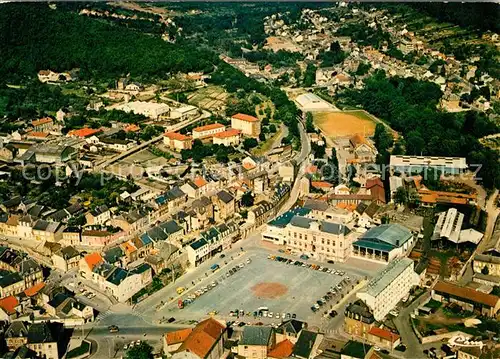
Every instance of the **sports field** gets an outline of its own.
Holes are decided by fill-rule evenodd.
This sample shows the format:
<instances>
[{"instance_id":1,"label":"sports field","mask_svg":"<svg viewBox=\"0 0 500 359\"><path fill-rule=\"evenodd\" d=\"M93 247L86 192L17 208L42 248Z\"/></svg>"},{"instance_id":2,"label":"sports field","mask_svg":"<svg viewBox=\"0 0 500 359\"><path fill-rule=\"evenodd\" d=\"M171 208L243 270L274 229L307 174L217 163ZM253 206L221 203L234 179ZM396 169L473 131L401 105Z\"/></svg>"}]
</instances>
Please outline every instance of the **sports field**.
<instances>
[{"instance_id":1,"label":"sports field","mask_svg":"<svg viewBox=\"0 0 500 359\"><path fill-rule=\"evenodd\" d=\"M348 111L346 112L322 112L314 113L314 123L322 132L325 136L332 137L340 137L351 136L355 134L363 134L366 136L371 136L374 134L376 123L369 115L362 111Z\"/></svg>"}]
</instances>

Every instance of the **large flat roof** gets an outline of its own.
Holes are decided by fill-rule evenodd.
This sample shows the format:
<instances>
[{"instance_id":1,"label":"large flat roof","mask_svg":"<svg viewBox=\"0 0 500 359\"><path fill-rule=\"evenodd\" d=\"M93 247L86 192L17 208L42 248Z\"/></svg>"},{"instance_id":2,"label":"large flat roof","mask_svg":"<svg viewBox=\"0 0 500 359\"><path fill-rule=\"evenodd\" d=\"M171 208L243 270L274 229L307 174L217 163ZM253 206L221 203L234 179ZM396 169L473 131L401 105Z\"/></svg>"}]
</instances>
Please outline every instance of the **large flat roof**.
<instances>
[{"instance_id":1,"label":"large flat roof","mask_svg":"<svg viewBox=\"0 0 500 359\"><path fill-rule=\"evenodd\" d=\"M382 224L369 230L360 237L360 240L368 241L388 245L395 247L399 247L401 246L413 237L411 231L399 224Z\"/></svg>"},{"instance_id":2,"label":"large flat roof","mask_svg":"<svg viewBox=\"0 0 500 359\"><path fill-rule=\"evenodd\" d=\"M376 297L391 283L408 267L414 265L413 260L406 258L401 258L401 259L390 262L387 267L376 275L368 284L365 291L368 294L374 297Z\"/></svg>"},{"instance_id":3,"label":"large flat roof","mask_svg":"<svg viewBox=\"0 0 500 359\"><path fill-rule=\"evenodd\" d=\"M462 157L454 157L432 156L417 156L395 155L390 155L390 166L430 166L452 168L463 169L467 169L466 159Z\"/></svg>"}]
</instances>

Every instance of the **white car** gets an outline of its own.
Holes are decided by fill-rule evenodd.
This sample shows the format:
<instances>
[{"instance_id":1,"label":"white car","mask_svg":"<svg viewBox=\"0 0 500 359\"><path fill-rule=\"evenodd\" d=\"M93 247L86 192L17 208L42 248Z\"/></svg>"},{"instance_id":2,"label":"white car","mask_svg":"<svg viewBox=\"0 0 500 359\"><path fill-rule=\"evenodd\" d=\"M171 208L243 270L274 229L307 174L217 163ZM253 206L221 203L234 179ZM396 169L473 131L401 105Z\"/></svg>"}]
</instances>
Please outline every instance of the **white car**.
<instances>
[{"instance_id":1,"label":"white car","mask_svg":"<svg viewBox=\"0 0 500 359\"><path fill-rule=\"evenodd\" d=\"M284 319L286 318L286 313L282 313L281 318Z\"/></svg>"},{"instance_id":2,"label":"white car","mask_svg":"<svg viewBox=\"0 0 500 359\"><path fill-rule=\"evenodd\" d=\"M316 309L320 309L320 308L319 304L315 303L314 306Z\"/></svg>"},{"instance_id":3,"label":"white car","mask_svg":"<svg viewBox=\"0 0 500 359\"><path fill-rule=\"evenodd\" d=\"M251 259L249 257L246 261L247 264L250 264L251 263Z\"/></svg>"},{"instance_id":4,"label":"white car","mask_svg":"<svg viewBox=\"0 0 500 359\"><path fill-rule=\"evenodd\" d=\"M243 263L242 263L238 265L240 266L238 267L242 268L246 265Z\"/></svg>"},{"instance_id":5,"label":"white car","mask_svg":"<svg viewBox=\"0 0 500 359\"><path fill-rule=\"evenodd\" d=\"M279 318L281 317L279 313L276 313L276 314L275 318L277 319L281 319Z\"/></svg>"},{"instance_id":6,"label":"white car","mask_svg":"<svg viewBox=\"0 0 500 359\"><path fill-rule=\"evenodd\" d=\"M268 312L268 314L267 314L269 318L273 318L273 312Z\"/></svg>"}]
</instances>

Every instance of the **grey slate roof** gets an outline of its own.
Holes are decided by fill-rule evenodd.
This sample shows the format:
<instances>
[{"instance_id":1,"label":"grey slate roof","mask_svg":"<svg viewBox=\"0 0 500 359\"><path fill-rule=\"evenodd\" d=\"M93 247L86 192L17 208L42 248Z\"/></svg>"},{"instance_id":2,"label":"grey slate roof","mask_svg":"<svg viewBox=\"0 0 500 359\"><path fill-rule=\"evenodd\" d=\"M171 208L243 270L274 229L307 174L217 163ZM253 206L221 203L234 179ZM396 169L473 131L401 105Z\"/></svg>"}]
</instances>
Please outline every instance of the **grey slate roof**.
<instances>
[{"instance_id":1,"label":"grey slate roof","mask_svg":"<svg viewBox=\"0 0 500 359\"><path fill-rule=\"evenodd\" d=\"M258 326L245 326L243 332L242 336L239 342L239 345L254 345L267 346L270 340L273 329L272 327Z\"/></svg>"},{"instance_id":2,"label":"grey slate roof","mask_svg":"<svg viewBox=\"0 0 500 359\"><path fill-rule=\"evenodd\" d=\"M294 357L305 358L309 358L311 352L314 344L316 340L318 333L312 332L307 330L303 330L300 335L296 343L292 354Z\"/></svg>"},{"instance_id":3,"label":"grey slate roof","mask_svg":"<svg viewBox=\"0 0 500 359\"><path fill-rule=\"evenodd\" d=\"M46 322L42 322L38 323L32 323L28 331L28 344L34 344L47 343L58 342L53 332L49 326Z\"/></svg>"},{"instance_id":4,"label":"grey slate roof","mask_svg":"<svg viewBox=\"0 0 500 359\"><path fill-rule=\"evenodd\" d=\"M311 223L315 222L319 223L319 229L323 232L334 234L338 235L347 233L348 229L345 225L324 221L318 221L310 218L299 216L294 216L289 223L293 226L309 229L311 225Z\"/></svg>"},{"instance_id":5,"label":"grey slate roof","mask_svg":"<svg viewBox=\"0 0 500 359\"><path fill-rule=\"evenodd\" d=\"M224 190L217 192L217 197L226 204L231 202L234 198L231 194Z\"/></svg>"}]
</instances>

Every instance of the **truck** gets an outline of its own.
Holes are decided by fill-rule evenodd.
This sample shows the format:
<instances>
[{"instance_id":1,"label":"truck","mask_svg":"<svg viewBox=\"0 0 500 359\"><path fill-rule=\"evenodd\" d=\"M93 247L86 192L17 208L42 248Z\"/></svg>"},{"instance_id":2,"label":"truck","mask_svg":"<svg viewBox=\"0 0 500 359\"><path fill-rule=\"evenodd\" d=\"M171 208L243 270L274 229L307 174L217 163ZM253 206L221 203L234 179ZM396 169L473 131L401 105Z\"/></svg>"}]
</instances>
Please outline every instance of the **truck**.
<instances>
[{"instance_id":1,"label":"truck","mask_svg":"<svg viewBox=\"0 0 500 359\"><path fill-rule=\"evenodd\" d=\"M214 272L220 268L221 267L217 264L213 264L210 268L212 271L213 272Z\"/></svg>"}]
</instances>

